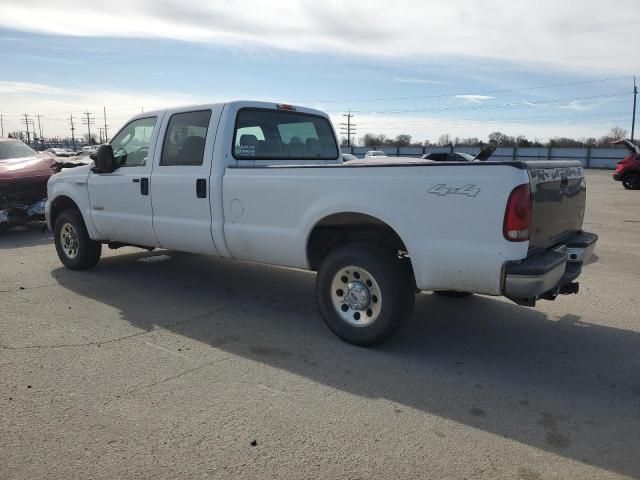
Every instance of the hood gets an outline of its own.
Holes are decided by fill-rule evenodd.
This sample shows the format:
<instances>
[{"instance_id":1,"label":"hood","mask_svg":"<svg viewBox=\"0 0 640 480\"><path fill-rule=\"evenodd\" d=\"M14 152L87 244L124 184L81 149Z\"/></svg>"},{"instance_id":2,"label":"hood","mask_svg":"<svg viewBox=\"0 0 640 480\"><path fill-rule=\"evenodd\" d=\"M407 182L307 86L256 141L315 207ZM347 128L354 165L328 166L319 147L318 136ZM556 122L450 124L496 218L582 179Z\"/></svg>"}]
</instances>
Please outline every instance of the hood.
<instances>
[{"instance_id":1,"label":"hood","mask_svg":"<svg viewBox=\"0 0 640 480\"><path fill-rule=\"evenodd\" d=\"M612 144L617 145L621 145L625 146L630 153L635 154L640 154L640 147L632 142L631 140L625 139L621 139L616 141L612 142Z\"/></svg>"},{"instance_id":2,"label":"hood","mask_svg":"<svg viewBox=\"0 0 640 480\"><path fill-rule=\"evenodd\" d=\"M488 146L484 148L474 157L475 162L476 161L485 161L489 159L493 154L495 152L496 148L495 146Z\"/></svg>"},{"instance_id":3,"label":"hood","mask_svg":"<svg viewBox=\"0 0 640 480\"><path fill-rule=\"evenodd\" d=\"M12 159L0 160L0 182L34 179L47 178L54 173L53 165L56 163L54 159L46 155L36 155L29 157L25 157Z\"/></svg>"}]
</instances>

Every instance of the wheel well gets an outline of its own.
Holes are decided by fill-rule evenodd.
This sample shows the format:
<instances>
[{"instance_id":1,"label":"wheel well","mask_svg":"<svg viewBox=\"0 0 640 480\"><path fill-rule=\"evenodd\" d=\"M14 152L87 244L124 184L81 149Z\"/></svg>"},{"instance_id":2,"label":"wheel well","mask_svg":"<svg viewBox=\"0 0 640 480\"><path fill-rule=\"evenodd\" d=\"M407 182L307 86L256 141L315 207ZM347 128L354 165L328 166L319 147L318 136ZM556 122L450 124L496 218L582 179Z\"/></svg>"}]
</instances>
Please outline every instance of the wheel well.
<instances>
[{"instance_id":1,"label":"wheel well","mask_svg":"<svg viewBox=\"0 0 640 480\"><path fill-rule=\"evenodd\" d=\"M50 218L51 228L54 228L57 217L62 211L70 209L80 210L76 203L70 198L66 196L62 195L55 198L51 204L50 209Z\"/></svg>"},{"instance_id":2,"label":"wheel well","mask_svg":"<svg viewBox=\"0 0 640 480\"><path fill-rule=\"evenodd\" d=\"M386 223L374 217L364 214L349 212L329 215L315 225L309 236L306 249L308 264L312 270L317 270L325 256L337 247L353 243L371 243L398 254L400 256L407 256L409 252L398 234Z\"/></svg>"}]
</instances>

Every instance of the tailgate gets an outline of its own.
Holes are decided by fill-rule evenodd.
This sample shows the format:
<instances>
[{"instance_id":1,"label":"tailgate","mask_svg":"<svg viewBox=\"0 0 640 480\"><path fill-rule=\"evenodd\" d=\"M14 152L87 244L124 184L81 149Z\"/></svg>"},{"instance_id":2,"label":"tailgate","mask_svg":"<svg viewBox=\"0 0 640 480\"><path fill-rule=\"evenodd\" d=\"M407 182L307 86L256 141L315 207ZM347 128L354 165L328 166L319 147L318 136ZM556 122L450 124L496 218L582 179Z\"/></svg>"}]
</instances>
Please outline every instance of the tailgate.
<instances>
[{"instance_id":1,"label":"tailgate","mask_svg":"<svg viewBox=\"0 0 640 480\"><path fill-rule=\"evenodd\" d=\"M526 162L530 180L532 204L532 227L530 231L530 249L548 248L562 241L564 237L581 230L584 214L586 195L586 186L582 167L579 161L556 161L552 162Z\"/></svg>"}]
</instances>

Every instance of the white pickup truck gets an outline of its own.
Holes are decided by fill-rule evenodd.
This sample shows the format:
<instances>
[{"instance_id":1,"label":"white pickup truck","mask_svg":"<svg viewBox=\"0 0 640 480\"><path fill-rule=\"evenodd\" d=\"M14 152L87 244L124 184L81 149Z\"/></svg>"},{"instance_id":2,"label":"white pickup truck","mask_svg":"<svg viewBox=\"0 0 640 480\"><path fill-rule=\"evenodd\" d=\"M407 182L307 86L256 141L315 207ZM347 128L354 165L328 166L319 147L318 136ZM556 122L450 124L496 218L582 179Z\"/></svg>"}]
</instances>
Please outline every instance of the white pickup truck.
<instances>
[{"instance_id":1,"label":"white pickup truck","mask_svg":"<svg viewBox=\"0 0 640 480\"><path fill-rule=\"evenodd\" d=\"M594 248L598 236L581 231L587 190L579 162L435 162L427 160L391 158L384 160L342 162L333 127L326 114L309 108L271 103L242 101L145 112L131 119L108 144L99 147L94 164L61 171L49 179L46 218L61 262L70 269L87 269L97 264L103 245L169 249L317 271L316 292L319 309L329 328L345 341L364 346L376 344L389 337L412 312L415 292L428 291L451 295L475 293L505 296L522 305L533 306L538 299L553 299L560 294L577 293L578 284L574 282Z\"/></svg>"}]
</instances>

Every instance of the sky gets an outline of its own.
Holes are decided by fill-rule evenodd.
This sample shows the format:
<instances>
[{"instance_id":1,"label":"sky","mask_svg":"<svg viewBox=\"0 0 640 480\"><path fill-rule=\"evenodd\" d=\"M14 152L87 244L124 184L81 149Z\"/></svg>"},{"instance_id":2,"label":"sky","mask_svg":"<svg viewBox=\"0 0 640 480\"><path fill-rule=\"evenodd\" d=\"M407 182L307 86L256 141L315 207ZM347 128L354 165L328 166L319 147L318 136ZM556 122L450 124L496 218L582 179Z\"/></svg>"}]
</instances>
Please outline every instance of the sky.
<instances>
[{"instance_id":1,"label":"sky","mask_svg":"<svg viewBox=\"0 0 640 480\"><path fill-rule=\"evenodd\" d=\"M365 133L410 134L415 142L434 141L442 134L483 139L493 131L542 139L560 136L580 138L604 136L614 125L631 129L634 75L640 74L640 5L637 0L535 0L419 0L343 0L196 1L190 0L111 0L107 2L64 0L0 0L0 108L5 133L22 129L25 112L45 136L68 136L70 115L74 116L78 133L86 131L81 121L83 112L93 113L96 129L104 124L104 108L110 134L114 132L132 115L152 108L243 99L284 102L314 107L329 113L337 128L351 110L358 138Z\"/></svg>"}]
</instances>

